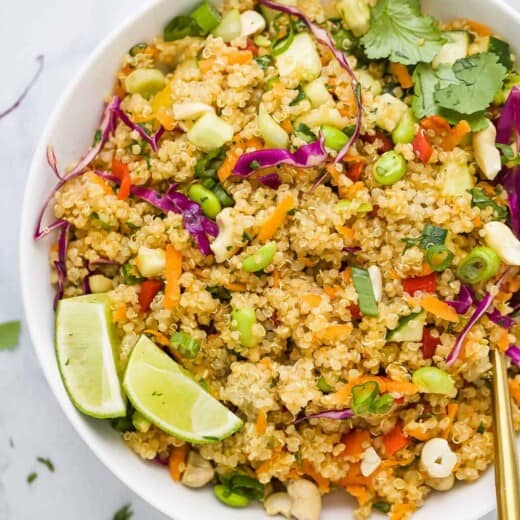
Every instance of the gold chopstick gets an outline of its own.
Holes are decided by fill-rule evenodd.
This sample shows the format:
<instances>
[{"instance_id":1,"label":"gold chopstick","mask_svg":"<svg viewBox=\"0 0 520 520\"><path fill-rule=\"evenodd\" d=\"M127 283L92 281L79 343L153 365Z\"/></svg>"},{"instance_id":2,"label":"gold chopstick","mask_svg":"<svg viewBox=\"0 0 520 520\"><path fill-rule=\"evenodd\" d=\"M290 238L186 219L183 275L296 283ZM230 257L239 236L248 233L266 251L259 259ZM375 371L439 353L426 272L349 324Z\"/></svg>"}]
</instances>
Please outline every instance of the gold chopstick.
<instances>
[{"instance_id":1,"label":"gold chopstick","mask_svg":"<svg viewBox=\"0 0 520 520\"><path fill-rule=\"evenodd\" d=\"M506 365L503 354L494 348L491 352L491 360L493 368L493 413L495 460L495 481L498 516L499 520L520 520L520 477L515 435L513 426L510 396Z\"/></svg>"}]
</instances>

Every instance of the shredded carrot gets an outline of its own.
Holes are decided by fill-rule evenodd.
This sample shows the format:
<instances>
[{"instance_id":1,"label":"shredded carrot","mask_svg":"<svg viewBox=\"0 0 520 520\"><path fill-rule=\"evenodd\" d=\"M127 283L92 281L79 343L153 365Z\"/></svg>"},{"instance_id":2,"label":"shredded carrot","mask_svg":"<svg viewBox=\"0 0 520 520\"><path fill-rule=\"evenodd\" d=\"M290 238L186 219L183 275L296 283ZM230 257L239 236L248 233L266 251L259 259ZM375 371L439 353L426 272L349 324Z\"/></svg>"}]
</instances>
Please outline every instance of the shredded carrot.
<instances>
[{"instance_id":1,"label":"shredded carrot","mask_svg":"<svg viewBox=\"0 0 520 520\"><path fill-rule=\"evenodd\" d=\"M353 183L348 189L347 193L348 199L352 199L355 195L357 193L364 188L364 183L360 181Z\"/></svg>"},{"instance_id":2,"label":"shredded carrot","mask_svg":"<svg viewBox=\"0 0 520 520\"><path fill-rule=\"evenodd\" d=\"M273 84L273 88L272 89L274 93L278 96L283 96L286 94L286 90L285 86L281 81L277 81L277 82Z\"/></svg>"},{"instance_id":3,"label":"shredded carrot","mask_svg":"<svg viewBox=\"0 0 520 520\"><path fill-rule=\"evenodd\" d=\"M367 487L362 485L348 485L344 487L348 493L357 499L360 506L364 506L370 499L371 495L368 491Z\"/></svg>"},{"instance_id":4,"label":"shredded carrot","mask_svg":"<svg viewBox=\"0 0 520 520\"><path fill-rule=\"evenodd\" d=\"M320 339L327 340L333 340L345 337L349 335L352 331L353 327L349 322L348 324L334 325L329 326L323 329L317 334Z\"/></svg>"},{"instance_id":5,"label":"shredded carrot","mask_svg":"<svg viewBox=\"0 0 520 520\"><path fill-rule=\"evenodd\" d=\"M321 302L321 298L319 295L315 294L304 294L302 298L305 303L306 303L311 307L317 307Z\"/></svg>"},{"instance_id":6,"label":"shredded carrot","mask_svg":"<svg viewBox=\"0 0 520 520\"><path fill-rule=\"evenodd\" d=\"M348 285L351 282L352 278L352 273L350 268L348 267L346 268L345 268L342 274L343 279L344 283Z\"/></svg>"},{"instance_id":7,"label":"shredded carrot","mask_svg":"<svg viewBox=\"0 0 520 520\"><path fill-rule=\"evenodd\" d=\"M477 215L476 217L472 219L472 223L474 227L474 228L478 228L482 227L482 220L480 216L481 215Z\"/></svg>"},{"instance_id":8,"label":"shredded carrot","mask_svg":"<svg viewBox=\"0 0 520 520\"><path fill-rule=\"evenodd\" d=\"M354 106L349 104L346 104L338 108L338 110L343 117L350 117L354 115Z\"/></svg>"},{"instance_id":9,"label":"shredded carrot","mask_svg":"<svg viewBox=\"0 0 520 520\"><path fill-rule=\"evenodd\" d=\"M343 158L343 162L352 163L350 162L358 163L356 162L366 163L367 161L366 157L358 155L350 154L348 154Z\"/></svg>"},{"instance_id":10,"label":"shredded carrot","mask_svg":"<svg viewBox=\"0 0 520 520\"><path fill-rule=\"evenodd\" d=\"M105 194L111 194L115 193L113 191L106 181L97 175L92 172L88 172L87 174L89 181L90 181L100 186Z\"/></svg>"},{"instance_id":11,"label":"shredded carrot","mask_svg":"<svg viewBox=\"0 0 520 520\"><path fill-rule=\"evenodd\" d=\"M431 439L434 434L434 433L430 431L425 431L421 426L417 426L415 427L407 427L406 430L406 434L420 441L426 441L430 439Z\"/></svg>"},{"instance_id":12,"label":"shredded carrot","mask_svg":"<svg viewBox=\"0 0 520 520\"><path fill-rule=\"evenodd\" d=\"M274 269L273 272L273 287L276 288L280 288L281 276L280 272L278 269Z\"/></svg>"},{"instance_id":13,"label":"shredded carrot","mask_svg":"<svg viewBox=\"0 0 520 520\"><path fill-rule=\"evenodd\" d=\"M467 23L468 27L470 31L475 33L480 36L491 36L493 33L491 29L486 25L472 20L468 20Z\"/></svg>"},{"instance_id":14,"label":"shredded carrot","mask_svg":"<svg viewBox=\"0 0 520 520\"><path fill-rule=\"evenodd\" d=\"M258 435L263 435L266 433L267 427L267 415L265 411L264 410L260 410L258 414L257 419L255 425L255 433Z\"/></svg>"},{"instance_id":15,"label":"shredded carrot","mask_svg":"<svg viewBox=\"0 0 520 520\"><path fill-rule=\"evenodd\" d=\"M272 364L270 358L263 358L260 360L260 364L261 364L267 368L269 370L273 369L272 368Z\"/></svg>"},{"instance_id":16,"label":"shredded carrot","mask_svg":"<svg viewBox=\"0 0 520 520\"><path fill-rule=\"evenodd\" d=\"M314 467L310 461L306 460L302 461L301 469L302 473L311 477L315 481L318 486L318 488L322 494L328 493L330 490L330 481L322 476Z\"/></svg>"},{"instance_id":17,"label":"shredded carrot","mask_svg":"<svg viewBox=\"0 0 520 520\"><path fill-rule=\"evenodd\" d=\"M443 319L447 321L456 323L459 319L457 313L451 306L432 295L426 295L421 298L419 303L426 311L432 313L437 317Z\"/></svg>"},{"instance_id":18,"label":"shredded carrot","mask_svg":"<svg viewBox=\"0 0 520 520\"><path fill-rule=\"evenodd\" d=\"M218 177L221 183L227 180L231 176L237 162L240 154L234 149L228 151L226 156L223 162L218 171Z\"/></svg>"},{"instance_id":19,"label":"shredded carrot","mask_svg":"<svg viewBox=\"0 0 520 520\"><path fill-rule=\"evenodd\" d=\"M479 182L479 187L481 187L487 195L492 196L496 195L495 194L495 191L493 186L487 182L481 182L480 184Z\"/></svg>"},{"instance_id":20,"label":"shredded carrot","mask_svg":"<svg viewBox=\"0 0 520 520\"><path fill-rule=\"evenodd\" d=\"M122 68L121 73L126 76L133 72L134 68L132 66L128 65L126 65L126 66Z\"/></svg>"},{"instance_id":21,"label":"shredded carrot","mask_svg":"<svg viewBox=\"0 0 520 520\"><path fill-rule=\"evenodd\" d=\"M155 113L155 117L164 128L169 131L173 130L176 126L176 122L172 115L164 108L162 107Z\"/></svg>"},{"instance_id":22,"label":"shredded carrot","mask_svg":"<svg viewBox=\"0 0 520 520\"><path fill-rule=\"evenodd\" d=\"M501 291L495 296L495 300L498 302L500 302L504 303L510 300L512 296L512 294L511 292L507 292Z\"/></svg>"},{"instance_id":23,"label":"shredded carrot","mask_svg":"<svg viewBox=\"0 0 520 520\"><path fill-rule=\"evenodd\" d=\"M407 515L415 510L415 506L411 504L394 504L392 507L391 514L389 520L404 520Z\"/></svg>"},{"instance_id":24,"label":"shredded carrot","mask_svg":"<svg viewBox=\"0 0 520 520\"><path fill-rule=\"evenodd\" d=\"M59 245L58 242L55 242L50 248L50 252L53 253L57 253L59 249Z\"/></svg>"},{"instance_id":25,"label":"shredded carrot","mask_svg":"<svg viewBox=\"0 0 520 520\"><path fill-rule=\"evenodd\" d=\"M341 486L345 488L348 486L357 485L372 487L372 482L371 478L362 475L360 466L360 462L350 464L346 475L340 480L336 483Z\"/></svg>"},{"instance_id":26,"label":"shredded carrot","mask_svg":"<svg viewBox=\"0 0 520 520\"><path fill-rule=\"evenodd\" d=\"M226 57L228 65L242 65L250 63L253 59L253 53L249 50L232 50L227 53Z\"/></svg>"},{"instance_id":27,"label":"shredded carrot","mask_svg":"<svg viewBox=\"0 0 520 520\"><path fill-rule=\"evenodd\" d=\"M283 198L276 207L271 215L262 223L258 238L261 243L271 239L283 224L287 213L296 207L296 202L293 195L291 194Z\"/></svg>"},{"instance_id":28,"label":"shredded carrot","mask_svg":"<svg viewBox=\"0 0 520 520\"><path fill-rule=\"evenodd\" d=\"M166 282L164 298L164 305L165 309L172 309L177 306L180 300L180 286L179 282L182 271L182 254L169 244L166 249L166 259L165 276Z\"/></svg>"},{"instance_id":29,"label":"shredded carrot","mask_svg":"<svg viewBox=\"0 0 520 520\"><path fill-rule=\"evenodd\" d=\"M437 115L431 115L421 120L420 124L423 129L429 130L433 130L437 134L441 134L446 133L451 131L451 127L449 123L446 119L441 116Z\"/></svg>"},{"instance_id":30,"label":"shredded carrot","mask_svg":"<svg viewBox=\"0 0 520 520\"><path fill-rule=\"evenodd\" d=\"M125 304L121 304L113 313L113 318L114 322L119 322L123 321L126 317L126 314L127 308Z\"/></svg>"},{"instance_id":31,"label":"shredded carrot","mask_svg":"<svg viewBox=\"0 0 520 520\"><path fill-rule=\"evenodd\" d=\"M509 280L508 285L507 283L508 290L509 292L514 293L520 291L520 275Z\"/></svg>"},{"instance_id":32,"label":"shredded carrot","mask_svg":"<svg viewBox=\"0 0 520 520\"><path fill-rule=\"evenodd\" d=\"M258 475L262 473L266 473L270 471L273 466L278 460L280 457L281 453L279 448L275 448L273 451L273 454L271 458L261 463L259 467L257 468L256 469L256 474Z\"/></svg>"},{"instance_id":33,"label":"shredded carrot","mask_svg":"<svg viewBox=\"0 0 520 520\"><path fill-rule=\"evenodd\" d=\"M250 137L245 143L245 147L248 149L257 149L255 150L261 149L264 147L264 143L262 139L258 137Z\"/></svg>"},{"instance_id":34,"label":"shredded carrot","mask_svg":"<svg viewBox=\"0 0 520 520\"><path fill-rule=\"evenodd\" d=\"M113 90L114 95L122 99L126 96L126 90L120 80L117 80L114 85Z\"/></svg>"},{"instance_id":35,"label":"shredded carrot","mask_svg":"<svg viewBox=\"0 0 520 520\"><path fill-rule=\"evenodd\" d=\"M398 81L400 85L404 89L410 89L413 85L413 81L411 75L410 75L406 66L402 64L398 63L390 63L390 71L395 77Z\"/></svg>"},{"instance_id":36,"label":"shredded carrot","mask_svg":"<svg viewBox=\"0 0 520 520\"><path fill-rule=\"evenodd\" d=\"M342 454L343 456L351 458L356 461L359 461L363 452L367 446L366 445L370 443L370 432L367 430L355 429L342 436L341 442L345 444L345 448Z\"/></svg>"},{"instance_id":37,"label":"shredded carrot","mask_svg":"<svg viewBox=\"0 0 520 520\"><path fill-rule=\"evenodd\" d=\"M447 407L447 416L449 420L448 425L445 429L442 434L443 439L448 439L450 433L455 419L456 417L459 406L457 403L450 403Z\"/></svg>"},{"instance_id":38,"label":"shredded carrot","mask_svg":"<svg viewBox=\"0 0 520 520\"><path fill-rule=\"evenodd\" d=\"M405 395L413 395L418 393L418 387L413 383L406 381L396 381L388 379L383 377L378 377L377 381L380 387L381 391L392 393L397 393Z\"/></svg>"},{"instance_id":39,"label":"shredded carrot","mask_svg":"<svg viewBox=\"0 0 520 520\"><path fill-rule=\"evenodd\" d=\"M520 406L520 382L517 382L519 381L513 379L509 381L510 391L513 398L517 405Z\"/></svg>"},{"instance_id":40,"label":"shredded carrot","mask_svg":"<svg viewBox=\"0 0 520 520\"><path fill-rule=\"evenodd\" d=\"M285 119L280 125L286 132L290 134L292 131L292 125L290 120L289 119Z\"/></svg>"},{"instance_id":41,"label":"shredded carrot","mask_svg":"<svg viewBox=\"0 0 520 520\"><path fill-rule=\"evenodd\" d=\"M403 433L402 427L399 423L395 425L393 429L382 437L383 444L384 444L387 456L391 457L398 451L406 446L409 442L409 438Z\"/></svg>"},{"instance_id":42,"label":"shredded carrot","mask_svg":"<svg viewBox=\"0 0 520 520\"><path fill-rule=\"evenodd\" d=\"M168 347L170 346L170 342L168 338L163 334L156 330L149 329L145 329L147 330L144 330L144 334L148 334L153 336L157 342L158 343L163 346Z\"/></svg>"},{"instance_id":43,"label":"shredded carrot","mask_svg":"<svg viewBox=\"0 0 520 520\"><path fill-rule=\"evenodd\" d=\"M200 70L202 74L205 74L209 72L213 67L216 61L215 58L208 58L210 59L199 60L198 65Z\"/></svg>"},{"instance_id":44,"label":"shredded carrot","mask_svg":"<svg viewBox=\"0 0 520 520\"><path fill-rule=\"evenodd\" d=\"M419 276L427 276L432 274L433 272L433 271L430 265L426 262L425 261L422 265L422 268Z\"/></svg>"},{"instance_id":45,"label":"shredded carrot","mask_svg":"<svg viewBox=\"0 0 520 520\"><path fill-rule=\"evenodd\" d=\"M113 158L112 163L112 174L120 180L120 185L117 198L120 200L125 200L129 197L131 190L131 182L130 173L128 165Z\"/></svg>"},{"instance_id":46,"label":"shredded carrot","mask_svg":"<svg viewBox=\"0 0 520 520\"><path fill-rule=\"evenodd\" d=\"M157 55L158 54L158 50L156 47L152 46L148 46L143 52L145 54L149 55L153 57Z\"/></svg>"},{"instance_id":47,"label":"shredded carrot","mask_svg":"<svg viewBox=\"0 0 520 520\"><path fill-rule=\"evenodd\" d=\"M170 455L168 463L171 477L174 481L178 482L180 481L185 468L185 462L188 451L188 445L184 445L180 447L174 447Z\"/></svg>"},{"instance_id":48,"label":"shredded carrot","mask_svg":"<svg viewBox=\"0 0 520 520\"><path fill-rule=\"evenodd\" d=\"M330 299L335 299L337 296L337 292L338 288L336 285L335 287L331 286L324 286L324 291L327 296L329 296Z\"/></svg>"},{"instance_id":49,"label":"shredded carrot","mask_svg":"<svg viewBox=\"0 0 520 520\"><path fill-rule=\"evenodd\" d=\"M501 327L500 328L502 329L500 333L500 337L496 343L498 348L501 352L505 352L508 348L510 343L509 340L509 334L507 330Z\"/></svg>"},{"instance_id":50,"label":"shredded carrot","mask_svg":"<svg viewBox=\"0 0 520 520\"><path fill-rule=\"evenodd\" d=\"M471 128L469 124L466 120L461 120L456 126L452 128L448 134L443 139L441 143L441 147L446 151L452 151L455 147L459 145L462 140L467 134L471 132Z\"/></svg>"},{"instance_id":51,"label":"shredded carrot","mask_svg":"<svg viewBox=\"0 0 520 520\"><path fill-rule=\"evenodd\" d=\"M245 284L237 283L224 283L224 288L232 292L244 292L247 290L247 286Z\"/></svg>"},{"instance_id":52,"label":"shredded carrot","mask_svg":"<svg viewBox=\"0 0 520 520\"><path fill-rule=\"evenodd\" d=\"M342 236L345 241L350 242L354 237L354 231L352 228L345 226L337 226L337 230L340 235Z\"/></svg>"},{"instance_id":53,"label":"shredded carrot","mask_svg":"<svg viewBox=\"0 0 520 520\"><path fill-rule=\"evenodd\" d=\"M326 169L329 174L336 185L339 183L339 173L337 169L336 170L336 165L332 163L328 163L330 164L327 164Z\"/></svg>"}]
</instances>

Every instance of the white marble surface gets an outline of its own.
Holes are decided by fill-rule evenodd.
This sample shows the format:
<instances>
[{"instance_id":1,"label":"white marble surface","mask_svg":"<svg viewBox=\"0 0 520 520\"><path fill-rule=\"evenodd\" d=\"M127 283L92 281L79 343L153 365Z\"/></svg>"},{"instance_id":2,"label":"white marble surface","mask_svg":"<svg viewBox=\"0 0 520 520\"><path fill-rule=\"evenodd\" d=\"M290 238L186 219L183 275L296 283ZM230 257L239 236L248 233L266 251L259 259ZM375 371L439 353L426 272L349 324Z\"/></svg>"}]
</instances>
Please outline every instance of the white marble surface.
<instances>
[{"instance_id":1,"label":"white marble surface","mask_svg":"<svg viewBox=\"0 0 520 520\"><path fill-rule=\"evenodd\" d=\"M23 313L19 289L17 241L22 194L33 150L54 105L64 87L100 39L143 2L138 0L0 0L0 47L3 51L3 64L0 70L0 111L14 100L35 69L35 56L45 54L45 68L37 84L19 109L0 122L0 220L2 227L0 254L0 322L21 318ZM75 433L56 403L41 373L27 334L23 330L20 347L11 352L0 352L0 520L54 519L109 520L122 504L131 503L137 520L160 520L165 518L142 501L118 481L92 454ZM51 473L35 459L39 456L48 457L55 463L56 471ZM38 478L31 486L26 483L26 476L33 471L38 471ZM520 8L520 0L509 1ZM491 514L486 520L496 518Z\"/></svg>"}]
</instances>

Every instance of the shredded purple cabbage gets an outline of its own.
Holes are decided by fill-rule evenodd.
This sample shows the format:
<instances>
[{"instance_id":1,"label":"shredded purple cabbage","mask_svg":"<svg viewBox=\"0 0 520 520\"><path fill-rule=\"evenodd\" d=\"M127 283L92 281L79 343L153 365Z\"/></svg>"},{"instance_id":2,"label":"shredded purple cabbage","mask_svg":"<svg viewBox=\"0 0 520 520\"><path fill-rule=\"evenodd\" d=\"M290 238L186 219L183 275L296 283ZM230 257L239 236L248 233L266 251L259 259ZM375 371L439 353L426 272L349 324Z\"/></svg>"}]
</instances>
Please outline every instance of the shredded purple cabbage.
<instances>
[{"instance_id":1,"label":"shredded purple cabbage","mask_svg":"<svg viewBox=\"0 0 520 520\"><path fill-rule=\"evenodd\" d=\"M514 345L510 345L506 351L505 354L509 357L510 357L513 362L519 367L520 367L520 348Z\"/></svg>"},{"instance_id":2,"label":"shredded purple cabbage","mask_svg":"<svg viewBox=\"0 0 520 520\"><path fill-rule=\"evenodd\" d=\"M276 190L280 187L282 183L280 178L278 174L274 173L270 173L272 174L267 174L259 177L258 180L260 182L266 186L274 190Z\"/></svg>"},{"instance_id":3,"label":"shredded purple cabbage","mask_svg":"<svg viewBox=\"0 0 520 520\"><path fill-rule=\"evenodd\" d=\"M515 320L508 315L502 315L496 308L486 314L489 319L496 324L508 330L512 328L515 324Z\"/></svg>"},{"instance_id":4,"label":"shredded purple cabbage","mask_svg":"<svg viewBox=\"0 0 520 520\"><path fill-rule=\"evenodd\" d=\"M361 87L354 72L347 59L344 53L337 49L331 36L326 30L314 23L305 15L301 11L294 7L279 4L270 0L259 0L260 3L272 9L297 17L305 23L318 41L329 48L343 69L345 69L352 79L351 83L357 108L357 115L355 129L347 144L339 152L335 160L335 164L341 162L357 139L360 132L362 120L362 112Z\"/></svg>"},{"instance_id":5,"label":"shredded purple cabbage","mask_svg":"<svg viewBox=\"0 0 520 520\"><path fill-rule=\"evenodd\" d=\"M53 305L54 311L57 307L58 302L62 299L67 279L67 271L66 262L69 238L70 223L62 219L60 227L60 231L58 239L58 260L54 262L58 277L57 290L54 298Z\"/></svg>"},{"instance_id":6,"label":"shredded purple cabbage","mask_svg":"<svg viewBox=\"0 0 520 520\"><path fill-rule=\"evenodd\" d=\"M48 163L51 168L58 179L62 180L63 178L59 171L57 158L54 150L52 146L48 145L47 148L46 154Z\"/></svg>"},{"instance_id":7,"label":"shredded purple cabbage","mask_svg":"<svg viewBox=\"0 0 520 520\"><path fill-rule=\"evenodd\" d=\"M309 168L317 166L326 161L327 155L324 144L324 137L321 135L319 140L301 147L294 152L283 149L263 149L254 151L241 156L234 167L233 174L242 178L246 178L254 174L257 170L276 166L282 164L286 164L298 168Z\"/></svg>"},{"instance_id":8,"label":"shredded purple cabbage","mask_svg":"<svg viewBox=\"0 0 520 520\"><path fill-rule=\"evenodd\" d=\"M294 422L294 424L298 424L304 421L314 418L326 418L336 420L344 420L352 417L356 414L350 409L344 409L342 410L329 410L309 415L302 417Z\"/></svg>"},{"instance_id":9,"label":"shredded purple cabbage","mask_svg":"<svg viewBox=\"0 0 520 520\"><path fill-rule=\"evenodd\" d=\"M152 189L144 186L131 186L131 194L147 202L165 213L172 212L183 215L183 223L185 228L195 239L201 252L206 256L211 254L209 236L216 237L219 231L216 223L210 219L203 215L200 205L195 202L190 200L187 196L180 192L176 191L177 184L172 184L162 196ZM94 170L97 175L111 182L118 184L120 183L119 179L112 175L102 171Z\"/></svg>"},{"instance_id":10,"label":"shredded purple cabbage","mask_svg":"<svg viewBox=\"0 0 520 520\"><path fill-rule=\"evenodd\" d=\"M362 250L361 247L357 246L352 247L346 246L342 248L342 251L351 254L355 254L361 251Z\"/></svg>"},{"instance_id":11,"label":"shredded purple cabbage","mask_svg":"<svg viewBox=\"0 0 520 520\"><path fill-rule=\"evenodd\" d=\"M452 307L457 313L461 315L465 314L470 308L473 304L475 300L475 294L472 288L464 285L462 285L458 294L454 301L446 301L446 303Z\"/></svg>"},{"instance_id":12,"label":"shredded purple cabbage","mask_svg":"<svg viewBox=\"0 0 520 520\"><path fill-rule=\"evenodd\" d=\"M44 55L40 55L35 59L38 63L37 69L35 73L22 93L16 101L9 107L5 110L0 113L0 119L6 116L15 110L23 101L29 92L36 82L41 73L43 69L44 63Z\"/></svg>"},{"instance_id":13,"label":"shredded purple cabbage","mask_svg":"<svg viewBox=\"0 0 520 520\"><path fill-rule=\"evenodd\" d=\"M480 319L480 318L486 314L494 300L495 296L491 295L489 292L484 297L477 305L474 311L458 337L452 349L446 359L446 365L449 366L453 365L458 358L462 349L465 338L473 327ZM496 284L497 292L501 284L508 272L507 269Z\"/></svg>"}]
</instances>

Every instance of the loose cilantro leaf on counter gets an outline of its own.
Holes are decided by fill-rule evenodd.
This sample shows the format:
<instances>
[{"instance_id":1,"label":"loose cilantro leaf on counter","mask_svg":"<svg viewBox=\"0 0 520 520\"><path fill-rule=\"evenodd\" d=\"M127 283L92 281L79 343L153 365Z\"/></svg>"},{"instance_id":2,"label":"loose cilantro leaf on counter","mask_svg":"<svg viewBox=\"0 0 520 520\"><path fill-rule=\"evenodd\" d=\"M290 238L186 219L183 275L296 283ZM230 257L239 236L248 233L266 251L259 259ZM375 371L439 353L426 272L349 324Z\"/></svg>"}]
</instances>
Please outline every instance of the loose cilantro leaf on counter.
<instances>
[{"instance_id":1,"label":"loose cilantro leaf on counter","mask_svg":"<svg viewBox=\"0 0 520 520\"><path fill-rule=\"evenodd\" d=\"M113 519L114 520L130 520L133 516L133 512L131 508L130 504L127 504L121 508L114 514Z\"/></svg>"},{"instance_id":2,"label":"loose cilantro leaf on counter","mask_svg":"<svg viewBox=\"0 0 520 520\"><path fill-rule=\"evenodd\" d=\"M37 461L42 464L46 466L49 470L49 471L54 472L55 470L55 469L54 465L50 459L45 458L41 457L37 457Z\"/></svg>"},{"instance_id":3,"label":"loose cilantro leaf on counter","mask_svg":"<svg viewBox=\"0 0 520 520\"><path fill-rule=\"evenodd\" d=\"M496 55L488 53L480 53L456 61L453 66L452 73L446 79L447 85L435 92L434 99L440 107L464 114L471 114L484 110L489 106L497 92L501 89L506 75L506 68L499 63Z\"/></svg>"},{"instance_id":4,"label":"loose cilantro leaf on counter","mask_svg":"<svg viewBox=\"0 0 520 520\"><path fill-rule=\"evenodd\" d=\"M28 484L31 484L37 479L38 475L37 473L33 472L34 473L30 473L27 477L27 479L26 479Z\"/></svg>"},{"instance_id":5,"label":"loose cilantro leaf on counter","mask_svg":"<svg viewBox=\"0 0 520 520\"><path fill-rule=\"evenodd\" d=\"M366 50L367 56L371 59L389 58L391 61L409 65L421 62L431 62L437 54L445 41L433 18L421 14L419 0L380 0L371 11L371 23L369 31L361 40Z\"/></svg>"}]
</instances>

